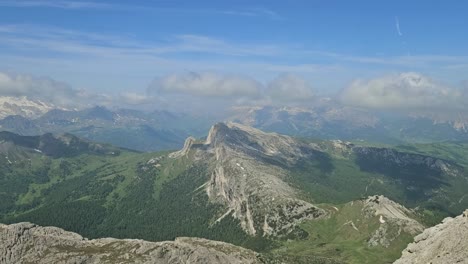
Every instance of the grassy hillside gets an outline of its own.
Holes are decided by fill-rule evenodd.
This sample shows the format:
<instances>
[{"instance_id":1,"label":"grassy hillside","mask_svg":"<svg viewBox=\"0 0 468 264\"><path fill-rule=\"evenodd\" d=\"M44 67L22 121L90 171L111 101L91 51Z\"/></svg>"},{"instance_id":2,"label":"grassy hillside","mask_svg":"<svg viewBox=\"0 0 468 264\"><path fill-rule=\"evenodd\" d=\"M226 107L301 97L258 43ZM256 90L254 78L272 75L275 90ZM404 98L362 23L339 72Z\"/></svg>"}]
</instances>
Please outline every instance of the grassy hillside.
<instances>
[{"instance_id":1,"label":"grassy hillside","mask_svg":"<svg viewBox=\"0 0 468 264\"><path fill-rule=\"evenodd\" d=\"M0 160L0 193L3 201L0 208L1 222L11 223L23 221L28 221L43 225L59 226L67 230L77 232L91 238L110 236L120 238L140 238L154 241L169 240L181 236L195 236L227 241L259 250L270 247L271 242L265 239L249 237L240 229L238 221L228 217L215 225L209 226L215 216L219 214L221 209L209 203L204 192L194 190L208 180L209 175L204 166L192 166L190 159L168 159L165 152L147 154L121 150L118 154L108 155L93 154L85 151L80 155L64 158L56 158L15 146L9 149L9 155ZM152 163L147 162L152 159Z\"/></svg>"},{"instance_id":2,"label":"grassy hillside","mask_svg":"<svg viewBox=\"0 0 468 264\"><path fill-rule=\"evenodd\" d=\"M414 144L394 146L367 144L362 148L370 153L358 153L349 149L333 148L334 142L315 140L311 142L326 153L311 160L304 160L290 169L290 182L298 188L304 190L303 195L316 202L340 204L371 195L380 194L409 207L419 207L424 216L423 220L430 224L437 223L445 217L459 215L468 205L467 195L468 181L468 172L466 168L467 164L468 144L456 142L425 144ZM360 149L360 145L353 145ZM440 163L445 164L439 168ZM447 167L445 172L443 166Z\"/></svg>"},{"instance_id":3,"label":"grassy hillside","mask_svg":"<svg viewBox=\"0 0 468 264\"><path fill-rule=\"evenodd\" d=\"M378 229L380 224L377 216L367 220L362 213L362 203L354 202L330 207L332 214L331 218L315 221L310 221L305 223L300 226L310 234L305 240L292 240L284 241L281 247L273 251L275 254L284 255L302 256L315 255L330 259L339 259L347 263L353 263L357 264L364 263L391 263L400 256L401 252L412 239L411 235L405 234L398 236L387 248L381 245L369 247L367 242L370 236Z\"/></svg>"}]
</instances>

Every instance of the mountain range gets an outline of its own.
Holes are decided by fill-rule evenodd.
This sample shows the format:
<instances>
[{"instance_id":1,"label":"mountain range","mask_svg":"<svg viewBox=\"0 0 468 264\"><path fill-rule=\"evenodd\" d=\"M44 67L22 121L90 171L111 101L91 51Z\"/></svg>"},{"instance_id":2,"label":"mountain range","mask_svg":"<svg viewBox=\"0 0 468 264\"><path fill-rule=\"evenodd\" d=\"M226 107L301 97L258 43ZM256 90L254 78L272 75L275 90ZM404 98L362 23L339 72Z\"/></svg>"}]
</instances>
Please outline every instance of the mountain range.
<instances>
[{"instance_id":1,"label":"mountain range","mask_svg":"<svg viewBox=\"0 0 468 264\"><path fill-rule=\"evenodd\" d=\"M50 109L43 113L39 111L32 115L24 115L21 111L7 116L0 120L0 129L17 133L23 135L39 135L45 133L71 133L92 140L113 144L121 147L134 149L142 151L153 151L180 148L188 135L203 135L209 128L208 120L191 116L160 111L148 113L129 109L120 109L112 111L104 107L97 106L80 110ZM4 112L3 107L0 112Z\"/></svg>"},{"instance_id":2,"label":"mountain range","mask_svg":"<svg viewBox=\"0 0 468 264\"><path fill-rule=\"evenodd\" d=\"M468 119L461 115L440 115L389 113L380 113L358 108L345 106L331 100L322 99L307 107L252 106L237 106L223 114L216 113L201 115L176 113L165 111L156 111L148 112L131 109L110 109L100 106L78 109L60 107L26 98L0 97L0 129L24 135L37 135L47 133L71 133L90 140L109 143L117 146L144 151L155 151L181 148L187 136L203 137L208 131L211 125L218 121L231 121L271 132L275 132L298 137L385 143L389 144L426 143L468 140Z\"/></svg>"},{"instance_id":3,"label":"mountain range","mask_svg":"<svg viewBox=\"0 0 468 264\"><path fill-rule=\"evenodd\" d=\"M427 227L437 224L445 217L458 215L468 207L466 196L468 177L465 171L468 144L456 143L412 144L393 146L335 140L318 140L300 139L275 133L269 133L241 124L229 122L215 124L204 139L189 137L181 150L145 153L91 141L68 134L45 134L41 136L23 136L8 132L0 133L0 197L2 202L0 209L0 222L7 224L30 222L45 226L55 226L94 239L105 237L143 239L151 241L177 241L167 244L176 246L185 241L184 247L192 248L195 244L208 251L205 240L177 240L176 237L195 237L232 243L232 253L247 247L253 255L252 260L270 263L278 259L285 263L388 263L398 259L407 245ZM119 243L119 251L137 242L92 241L72 243L70 247L58 247L67 252L75 247L91 249L97 245L106 248L105 243ZM31 238L49 231L34 233L35 225L12 226L13 230L33 230ZM163 244L150 244L155 251ZM2 232L11 228L2 225Z\"/></svg>"}]
</instances>

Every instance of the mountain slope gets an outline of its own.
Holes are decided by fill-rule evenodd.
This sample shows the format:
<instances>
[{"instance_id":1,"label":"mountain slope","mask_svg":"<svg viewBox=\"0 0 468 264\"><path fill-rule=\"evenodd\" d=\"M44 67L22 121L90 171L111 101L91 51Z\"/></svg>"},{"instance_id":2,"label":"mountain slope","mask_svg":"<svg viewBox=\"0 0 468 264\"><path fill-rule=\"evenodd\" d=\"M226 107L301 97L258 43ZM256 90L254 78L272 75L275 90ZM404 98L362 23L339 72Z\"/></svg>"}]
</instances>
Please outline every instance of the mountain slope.
<instances>
[{"instance_id":1,"label":"mountain slope","mask_svg":"<svg viewBox=\"0 0 468 264\"><path fill-rule=\"evenodd\" d=\"M450 263L468 263L468 209L463 214L454 218L445 218L442 223L433 227L427 229L421 234L415 237L414 243L409 244L407 248L404 250L401 258L394 262L396 264L416 264L431 263L435 264Z\"/></svg>"},{"instance_id":2,"label":"mountain slope","mask_svg":"<svg viewBox=\"0 0 468 264\"><path fill-rule=\"evenodd\" d=\"M32 149L37 152L42 153L48 156L57 157L66 157L84 153L99 154L105 154L114 155L119 152L119 149L111 146L110 145L94 143L90 141L81 139L73 135L69 134L54 135L49 133L39 136L21 136L13 133L2 131L4 132L0 132L0 142L3 146L2 150L7 151L9 143L13 144L14 146L26 149Z\"/></svg>"},{"instance_id":3,"label":"mountain slope","mask_svg":"<svg viewBox=\"0 0 468 264\"><path fill-rule=\"evenodd\" d=\"M312 254L324 257L339 259L346 263L389 263L399 257L401 250L411 241L413 236L418 234L425 228L417 220L417 214L414 210L410 210L382 196L371 196L367 198L335 206L325 205L325 209L330 209L331 218L302 223L301 227L310 235L306 238L301 240L291 240L284 242L282 247L274 250L276 254L280 255L284 254L298 256Z\"/></svg>"}]
</instances>

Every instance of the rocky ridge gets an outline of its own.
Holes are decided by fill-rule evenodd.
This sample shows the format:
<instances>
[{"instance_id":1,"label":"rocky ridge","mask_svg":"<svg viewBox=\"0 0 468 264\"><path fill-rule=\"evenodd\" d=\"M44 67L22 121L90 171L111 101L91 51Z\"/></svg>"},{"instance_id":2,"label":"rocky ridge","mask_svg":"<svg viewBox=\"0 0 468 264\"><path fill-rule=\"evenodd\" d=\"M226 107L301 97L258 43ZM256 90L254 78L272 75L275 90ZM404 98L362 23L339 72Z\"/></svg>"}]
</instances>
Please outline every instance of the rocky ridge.
<instances>
[{"instance_id":1,"label":"rocky ridge","mask_svg":"<svg viewBox=\"0 0 468 264\"><path fill-rule=\"evenodd\" d=\"M419 154L401 152L390 148L366 147L357 147L353 147L353 152L357 154L359 158L368 158L372 161L381 161L383 165L392 164L396 165L400 167L409 166L413 165L424 166L429 169L435 171L448 174L449 175L456 176L463 169L457 165L451 162L441 159Z\"/></svg>"},{"instance_id":2,"label":"rocky ridge","mask_svg":"<svg viewBox=\"0 0 468 264\"><path fill-rule=\"evenodd\" d=\"M298 224L306 219L315 219L327 216L327 212L306 201L298 199L298 191L291 187L285 180L287 174L285 167L292 166L301 158L313 158L315 150L306 144L302 144L290 137L272 133L266 133L250 127L234 123L218 123L212 127L206 141L202 144L194 144L192 139L188 140L185 148L170 155L178 158L189 153L188 149L194 150L194 159L203 162L209 161L211 178L202 186L212 202L221 204L226 207L226 212L218 217L218 221L229 215L240 220L243 230L250 235L277 236L287 235L295 231Z\"/></svg>"},{"instance_id":3,"label":"rocky ridge","mask_svg":"<svg viewBox=\"0 0 468 264\"><path fill-rule=\"evenodd\" d=\"M132 239L122 239L106 238L89 240L77 234L55 227L43 227L28 223L17 223L19 224L6 225L0 224L0 264L19 263L98 263L170 263L174 264L181 263L231 263L235 264L248 263L260 263L258 254L252 251L226 243L197 238L176 238L175 241L154 242Z\"/></svg>"},{"instance_id":4,"label":"rocky ridge","mask_svg":"<svg viewBox=\"0 0 468 264\"><path fill-rule=\"evenodd\" d=\"M401 205L381 195L379 196L371 196L366 199L363 204L363 213L366 218L379 217L380 226L372 235L368 242L368 246L371 247L380 245L384 247L389 247L392 241L398 237L403 232L407 233L414 236L422 232L424 228L424 226L414 219L414 215L412 211Z\"/></svg>"},{"instance_id":5,"label":"rocky ridge","mask_svg":"<svg viewBox=\"0 0 468 264\"><path fill-rule=\"evenodd\" d=\"M429 263L436 264L455 263L464 264L468 263L468 209L463 214L454 218L447 218L443 220L441 224L435 226L427 229L422 233L414 238L414 242L408 245L406 249L402 253L402 257L393 263L396 264L424 264Z\"/></svg>"}]
</instances>

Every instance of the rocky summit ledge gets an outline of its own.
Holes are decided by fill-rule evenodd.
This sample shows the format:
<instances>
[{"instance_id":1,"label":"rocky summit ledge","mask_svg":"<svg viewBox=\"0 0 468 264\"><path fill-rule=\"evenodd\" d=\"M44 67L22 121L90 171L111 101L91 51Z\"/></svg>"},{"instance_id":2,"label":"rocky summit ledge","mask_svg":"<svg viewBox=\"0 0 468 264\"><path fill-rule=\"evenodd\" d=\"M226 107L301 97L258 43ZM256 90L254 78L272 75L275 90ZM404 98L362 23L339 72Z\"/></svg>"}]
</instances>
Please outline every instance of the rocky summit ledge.
<instances>
[{"instance_id":1,"label":"rocky summit ledge","mask_svg":"<svg viewBox=\"0 0 468 264\"><path fill-rule=\"evenodd\" d=\"M235 246L227 243L197 238L178 238L174 241L154 242L132 239L122 239L106 238L89 240L75 233L66 231L56 227L42 227L28 222L8 225L0 224L0 264L21 263L103 263L169 263L173 264L184 263L204 264L217 263L231 263L235 264L248 263L261 263L258 259L258 254L250 250Z\"/></svg>"},{"instance_id":2,"label":"rocky summit ledge","mask_svg":"<svg viewBox=\"0 0 468 264\"><path fill-rule=\"evenodd\" d=\"M433 227L427 229L422 233L415 237L414 243L409 244L407 248L403 252L401 258L397 260L394 264L425 264L429 263L434 264L446 264L451 263L464 264L468 264L468 209L463 214L457 217L444 219L442 223Z\"/></svg>"}]
</instances>

